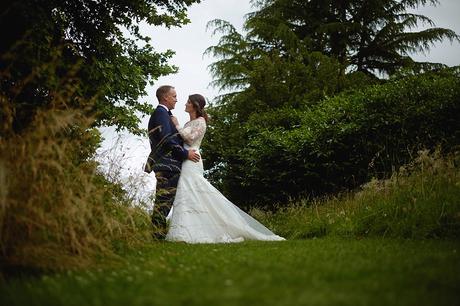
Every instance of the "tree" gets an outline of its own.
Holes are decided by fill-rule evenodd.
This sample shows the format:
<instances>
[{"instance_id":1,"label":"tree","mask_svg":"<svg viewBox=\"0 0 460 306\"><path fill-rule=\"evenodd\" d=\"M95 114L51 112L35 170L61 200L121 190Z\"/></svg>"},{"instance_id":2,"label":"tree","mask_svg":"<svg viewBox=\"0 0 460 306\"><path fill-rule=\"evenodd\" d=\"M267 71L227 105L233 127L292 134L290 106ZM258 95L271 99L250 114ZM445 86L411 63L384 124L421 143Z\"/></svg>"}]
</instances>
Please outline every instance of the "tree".
<instances>
[{"instance_id":1,"label":"tree","mask_svg":"<svg viewBox=\"0 0 460 306\"><path fill-rule=\"evenodd\" d=\"M451 30L440 28L431 28L419 31L414 31L420 24L434 26L433 21L425 16L407 12L412 9L428 4L435 5L439 4L439 0L373 0L369 1L355 0L313 0L309 1L271 0L263 0L257 2L260 9L249 15L246 24L250 37L265 41L269 41L277 37L277 29L282 25L291 30L301 40L308 44L311 51L318 51L337 59L342 66L341 74L347 71L360 71L369 74L383 73L391 74L402 68L420 68L441 67L439 64L416 62L409 56L413 53L427 51L434 43L447 39L460 41L460 36ZM284 48L282 44L273 47Z\"/></svg>"},{"instance_id":2,"label":"tree","mask_svg":"<svg viewBox=\"0 0 460 306\"><path fill-rule=\"evenodd\" d=\"M2 31L0 50L0 68L3 72L1 86L3 93L14 101L15 107L13 123L18 133L27 126L37 109L41 107L48 107L53 98L49 96L50 90L62 83L62 79L72 77L76 79L74 93L67 102L69 107L88 108L88 114L96 117L95 125L116 125L118 129L125 128L132 132L140 133L138 113L150 113L151 105L137 101L145 93L145 86L160 76L174 72L177 68L167 64L167 60L172 56L173 52L169 50L163 53L155 52L150 38L140 34L139 23L144 22L150 25L179 26L188 22L186 11L188 6L201 0L145 0L137 1L115 0L17 0L4 2L0 6L1 21L0 27L9 31ZM92 105L80 106L80 101L93 100Z\"/></svg>"},{"instance_id":3,"label":"tree","mask_svg":"<svg viewBox=\"0 0 460 306\"><path fill-rule=\"evenodd\" d=\"M402 68L432 68L438 66L430 63L417 63L410 58L410 52L427 50L433 42L445 39L458 40L459 36L451 30L436 28L410 33L421 21L432 25L432 21L421 15L407 13L407 9L427 4L438 4L436 0L339 0L259 0L253 2L257 10L247 15L245 25L246 35L239 34L232 25L222 20L212 21L209 25L217 33L222 34L218 44L207 49L207 53L217 58L210 68L214 78L213 85L230 92L218 97L210 111L212 120L208 130L208 140L203 147L210 179L220 187L232 200L241 205L253 194L276 194L276 187L293 179L292 173L303 174L295 159L285 163L297 168L286 170L276 161L284 161L282 152L291 150L294 143L287 139L283 139L283 135L293 135L309 129L301 117L330 97L347 90L385 82L377 77L381 73L392 74ZM279 146L266 146L267 135L273 135ZM287 194L296 188L283 185ZM257 145L261 150L250 150ZM255 157L247 152L257 152ZM260 156L264 156L264 160L260 162ZM269 165L263 161L272 161ZM270 178L262 182L263 177Z\"/></svg>"},{"instance_id":4,"label":"tree","mask_svg":"<svg viewBox=\"0 0 460 306\"><path fill-rule=\"evenodd\" d=\"M279 128L292 129L298 120L291 110L308 108L322 99L337 92L338 74L339 66L337 61L319 52L309 52L289 29L280 29L279 39L286 47L285 49L271 48L271 44L242 35L229 23L221 20L214 20L208 24L214 28L214 33L224 33L218 44L207 49L207 53L220 58L209 67L215 78L213 84L223 90L232 89L237 91L222 95L210 111L212 120L207 132L207 141L204 147L206 159L206 168L211 168L209 178L216 184L235 202L241 203L241 199L235 191L244 183L246 168L239 153L253 137L257 137L257 129L252 128L262 124L264 128ZM267 114L267 121L260 123L259 117L261 113Z\"/></svg>"}]
</instances>

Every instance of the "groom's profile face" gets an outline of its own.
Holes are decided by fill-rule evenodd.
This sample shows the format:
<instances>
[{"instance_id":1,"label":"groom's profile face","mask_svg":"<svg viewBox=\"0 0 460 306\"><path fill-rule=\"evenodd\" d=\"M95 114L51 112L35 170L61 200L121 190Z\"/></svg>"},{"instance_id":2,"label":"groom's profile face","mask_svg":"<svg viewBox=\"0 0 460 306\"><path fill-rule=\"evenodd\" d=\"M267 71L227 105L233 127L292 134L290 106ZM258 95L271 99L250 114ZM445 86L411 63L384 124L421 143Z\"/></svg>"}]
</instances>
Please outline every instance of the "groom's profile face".
<instances>
[{"instance_id":1,"label":"groom's profile face","mask_svg":"<svg viewBox=\"0 0 460 306\"><path fill-rule=\"evenodd\" d=\"M169 90L164 97L164 101L165 106L167 106L169 110L171 110L175 108L175 105L177 101L177 96L176 92L174 88L173 88Z\"/></svg>"}]
</instances>

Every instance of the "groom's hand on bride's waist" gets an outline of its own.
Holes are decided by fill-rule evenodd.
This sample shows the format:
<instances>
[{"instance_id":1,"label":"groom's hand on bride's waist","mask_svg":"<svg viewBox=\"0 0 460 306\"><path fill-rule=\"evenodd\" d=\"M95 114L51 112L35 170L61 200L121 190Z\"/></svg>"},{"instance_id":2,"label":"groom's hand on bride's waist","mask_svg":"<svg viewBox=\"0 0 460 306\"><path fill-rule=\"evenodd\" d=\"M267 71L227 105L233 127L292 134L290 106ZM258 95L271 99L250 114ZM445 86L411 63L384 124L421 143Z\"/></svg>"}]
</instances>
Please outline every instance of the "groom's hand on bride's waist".
<instances>
[{"instance_id":1,"label":"groom's hand on bride's waist","mask_svg":"<svg viewBox=\"0 0 460 306\"><path fill-rule=\"evenodd\" d=\"M188 159L194 162L199 162L201 158L200 154L195 150L189 150L188 153Z\"/></svg>"}]
</instances>

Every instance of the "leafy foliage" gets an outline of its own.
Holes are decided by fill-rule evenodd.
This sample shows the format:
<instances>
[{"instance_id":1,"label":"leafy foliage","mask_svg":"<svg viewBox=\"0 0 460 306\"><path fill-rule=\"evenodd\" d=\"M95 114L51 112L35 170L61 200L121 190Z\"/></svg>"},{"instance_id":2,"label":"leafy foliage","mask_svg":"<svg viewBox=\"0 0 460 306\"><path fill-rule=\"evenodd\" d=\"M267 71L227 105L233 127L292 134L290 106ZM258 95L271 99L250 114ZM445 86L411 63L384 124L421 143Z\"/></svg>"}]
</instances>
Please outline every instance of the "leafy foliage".
<instances>
[{"instance_id":1,"label":"leafy foliage","mask_svg":"<svg viewBox=\"0 0 460 306\"><path fill-rule=\"evenodd\" d=\"M210 67L214 77L214 85L227 92L218 98L210 111L213 118L204 147L209 177L236 202L244 206L258 201L270 206L289 197L296 197L302 194L319 195L357 186L373 176L381 177L391 173L391 169L408 161L417 148L425 147L432 148L436 142L458 144L457 125L453 119L458 114L456 72L445 71L439 74L427 74L416 78L418 73L438 71L445 66L433 63L416 63L408 56L411 52L428 50L433 43L444 39L459 40L459 36L449 29L433 28L419 32L413 31L420 23L435 26L430 19L407 11L427 4L439 4L436 0L311 1L261 0L253 2L257 10L248 14L245 24L246 35L239 34L232 25L222 20L214 20L208 25L222 35L218 44L207 49L207 53L218 59ZM391 82L376 78L379 73L390 75Z\"/></svg>"},{"instance_id":2,"label":"leafy foliage","mask_svg":"<svg viewBox=\"0 0 460 306\"><path fill-rule=\"evenodd\" d=\"M302 107L315 103L326 96L337 93L345 79L337 74L340 67L337 61L319 52L312 52L291 32L286 33L281 40L290 42L289 50L267 46L267 42L254 39L247 35L246 37L237 32L231 24L222 20L213 20L207 25L214 28L214 33L224 33L218 44L207 49L206 54L216 57L217 61L209 66L215 80L211 84L222 90L241 90L241 102L236 105L232 94L222 95L217 103L224 104L232 104L239 116L245 118L253 112L285 106L297 108Z\"/></svg>"},{"instance_id":3,"label":"leafy foliage","mask_svg":"<svg viewBox=\"0 0 460 306\"><path fill-rule=\"evenodd\" d=\"M255 115L235 129L227 132L231 137L219 135L227 123L221 123L218 116L215 125L210 131L212 141L205 149L221 154L214 164L216 173L211 175L212 180L216 174L221 180L220 184L233 200L242 205L254 203L273 207L278 202L294 197L309 195L315 196L356 187L374 177L384 177L390 175L393 169L410 161L419 148L433 148L440 143L446 151L460 144L459 124L460 110L460 85L457 69L436 73L431 73L394 80L384 85L376 85L363 90L356 90L330 98L307 110L294 111L288 108L278 109L259 115ZM241 143L237 139L248 139Z\"/></svg>"},{"instance_id":4,"label":"leafy foliage","mask_svg":"<svg viewBox=\"0 0 460 306\"><path fill-rule=\"evenodd\" d=\"M196 0L156 1L41 1L25 0L1 4L1 26L12 30L2 32L2 43L0 49L0 266L1 273L8 269L15 272L17 268L48 269L52 270L85 265L101 255L113 255L119 248L150 240L151 223L146 212L133 206L129 196L120 185L109 181L96 170L97 165L92 159L101 139L94 125L111 124L139 133L137 112L147 112L151 107L136 100L143 94L146 83L175 69L165 63L172 51L161 54L154 52L148 38L141 35L138 26L140 21L155 25L177 26L187 22L185 8Z\"/></svg>"},{"instance_id":5,"label":"leafy foliage","mask_svg":"<svg viewBox=\"0 0 460 306\"><path fill-rule=\"evenodd\" d=\"M409 0L405 1L387 0L358 1L354 0L339 1L335 0L292 1L288 0L265 0L258 2L258 11L249 14L246 24L250 37L266 42L269 47L289 51L290 47L283 38L285 33L291 33L289 42L296 38L311 51L317 51L337 59L342 67L341 73L352 70L365 72L369 74L382 73L391 74L404 67L419 68L440 67L440 64L418 63L412 60L410 53L428 51L431 45L444 39L460 41L459 36L451 30L440 28L431 28L419 31L415 31L419 25L425 25L434 26L433 21L425 16L407 12L411 9L428 4L436 5L440 2L436 0Z\"/></svg>"},{"instance_id":6,"label":"leafy foliage","mask_svg":"<svg viewBox=\"0 0 460 306\"><path fill-rule=\"evenodd\" d=\"M163 53L155 52L150 37L142 36L138 26L142 22L152 25L179 26L188 22L186 15L186 7L200 0L175 0L171 1L155 0L130 1L118 0L99 1L85 0L47 0L43 1L27 0L3 1L0 7L1 20L0 27L9 31L2 31L2 43L0 47L0 68L7 71L0 84L2 92L15 102L13 123L16 131L20 131L28 126L37 110L42 107L49 107L52 102L51 92L61 85L61 77L73 70L80 81L74 95L65 102L71 107L78 108L81 100L93 100L93 105L87 112L96 118L95 125L115 125L119 128L126 128L132 132L140 133L138 113L148 113L152 107L137 100L145 93L145 86L160 76L174 72L177 68L166 64L173 53L170 49ZM54 61L58 66L58 74L53 74L45 70L33 70L41 64Z\"/></svg>"}]
</instances>

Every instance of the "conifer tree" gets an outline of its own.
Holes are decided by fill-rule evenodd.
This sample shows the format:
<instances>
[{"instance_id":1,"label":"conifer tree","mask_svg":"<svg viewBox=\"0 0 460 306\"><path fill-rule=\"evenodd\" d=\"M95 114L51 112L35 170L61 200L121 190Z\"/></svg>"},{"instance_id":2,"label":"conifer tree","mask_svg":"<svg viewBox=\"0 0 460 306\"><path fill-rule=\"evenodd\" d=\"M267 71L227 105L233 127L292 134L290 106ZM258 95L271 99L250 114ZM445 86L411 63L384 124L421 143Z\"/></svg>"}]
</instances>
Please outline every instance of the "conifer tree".
<instances>
[{"instance_id":1,"label":"conifer tree","mask_svg":"<svg viewBox=\"0 0 460 306\"><path fill-rule=\"evenodd\" d=\"M439 4L439 0L372 0L368 1L356 0L313 0L309 1L293 0L262 0L257 2L259 9L255 12L249 15L246 23L250 37L266 41L276 39L281 25L291 30L302 41L308 45L309 50L321 52L337 59L343 67L342 71L360 71L371 74L383 73L391 74L401 68L439 67L439 65L427 63L417 63L410 57L413 53L427 51L435 43L444 39L460 41L460 37L452 30L441 28L435 28L432 20L427 17L409 11L428 4L435 5ZM415 30L422 25L428 25L433 28L423 30ZM286 46L278 45L273 47L282 48Z\"/></svg>"}]
</instances>

